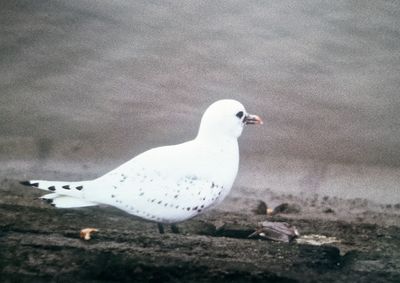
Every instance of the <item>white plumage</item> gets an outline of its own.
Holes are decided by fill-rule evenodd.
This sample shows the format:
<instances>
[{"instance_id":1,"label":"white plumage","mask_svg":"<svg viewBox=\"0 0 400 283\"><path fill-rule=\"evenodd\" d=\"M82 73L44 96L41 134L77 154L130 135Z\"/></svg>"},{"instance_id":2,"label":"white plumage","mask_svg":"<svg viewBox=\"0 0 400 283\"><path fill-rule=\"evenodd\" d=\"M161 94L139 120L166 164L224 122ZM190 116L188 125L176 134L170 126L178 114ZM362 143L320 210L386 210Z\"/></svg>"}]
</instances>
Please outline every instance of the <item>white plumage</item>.
<instances>
[{"instance_id":1,"label":"white plumage","mask_svg":"<svg viewBox=\"0 0 400 283\"><path fill-rule=\"evenodd\" d=\"M237 139L241 134L245 124L263 124L259 116L247 114L242 104L234 100L220 100L210 105L203 115L197 137L190 141L176 145L159 147L147 151L139 155L106 174L94 180L78 182L61 182L34 180L22 182L22 184L53 192L42 197L57 207L64 208L91 206L102 204L110 205L142 218L160 223L176 223L193 217L216 205L226 197L230 190L237 174L239 162L239 152Z\"/></svg>"}]
</instances>

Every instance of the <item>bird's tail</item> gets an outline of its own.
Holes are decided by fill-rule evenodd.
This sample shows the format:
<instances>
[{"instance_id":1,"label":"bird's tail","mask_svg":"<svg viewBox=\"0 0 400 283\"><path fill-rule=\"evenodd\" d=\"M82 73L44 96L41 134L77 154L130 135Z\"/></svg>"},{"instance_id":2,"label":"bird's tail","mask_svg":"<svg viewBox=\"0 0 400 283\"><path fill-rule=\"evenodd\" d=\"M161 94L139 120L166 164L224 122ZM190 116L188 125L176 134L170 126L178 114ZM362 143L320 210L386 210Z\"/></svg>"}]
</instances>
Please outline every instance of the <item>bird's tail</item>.
<instances>
[{"instance_id":1,"label":"bird's tail","mask_svg":"<svg viewBox=\"0 0 400 283\"><path fill-rule=\"evenodd\" d=\"M89 185L90 181L74 182L44 181L46 180L31 180L29 181L25 181L19 182L23 185L37 188L43 190L52 192L51 193L43 196L40 198L48 203L56 207L61 208L71 208L80 207L95 206L99 204L85 200L85 193Z\"/></svg>"}]
</instances>

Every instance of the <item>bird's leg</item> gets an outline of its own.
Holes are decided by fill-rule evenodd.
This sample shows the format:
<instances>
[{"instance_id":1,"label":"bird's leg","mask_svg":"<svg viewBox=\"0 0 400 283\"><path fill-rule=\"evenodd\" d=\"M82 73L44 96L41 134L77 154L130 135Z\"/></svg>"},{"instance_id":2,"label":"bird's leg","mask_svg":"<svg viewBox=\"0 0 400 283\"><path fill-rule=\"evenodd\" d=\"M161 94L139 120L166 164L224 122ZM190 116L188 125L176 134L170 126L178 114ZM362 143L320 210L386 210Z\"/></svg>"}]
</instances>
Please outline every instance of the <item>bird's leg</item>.
<instances>
[{"instance_id":1,"label":"bird's leg","mask_svg":"<svg viewBox=\"0 0 400 283\"><path fill-rule=\"evenodd\" d=\"M171 224L171 229L172 233L179 234L179 232L180 234L179 229L176 224Z\"/></svg>"},{"instance_id":2,"label":"bird's leg","mask_svg":"<svg viewBox=\"0 0 400 283\"><path fill-rule=\"evenodd\" d=\"M159 232L160 234L164 234L164 229L163 224L159 223L157 223Z\"/></svg>"}]
</instances>

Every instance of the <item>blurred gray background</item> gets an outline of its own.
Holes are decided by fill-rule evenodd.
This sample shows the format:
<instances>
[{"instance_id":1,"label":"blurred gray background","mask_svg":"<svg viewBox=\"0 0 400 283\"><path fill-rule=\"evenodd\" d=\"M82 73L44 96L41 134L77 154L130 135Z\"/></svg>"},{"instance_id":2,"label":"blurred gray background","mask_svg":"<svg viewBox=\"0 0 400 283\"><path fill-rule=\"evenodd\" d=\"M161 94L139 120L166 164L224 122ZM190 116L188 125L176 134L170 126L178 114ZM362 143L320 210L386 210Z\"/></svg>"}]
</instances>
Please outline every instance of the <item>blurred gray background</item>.
<instances>
[{"instance_id":1,"label":"blurred gray background","mask_svg":"<svg viewBox=\"0 0 400 283\"><path fill-rule=\"evenodd\" d=\"M242 102L249 112L260 115L266 124L262 127L247 127L240 140L242 162L235 189L240 196L240 187L254 188L262 198L263 187L278 193L305 195L326 195L344 198L363 198L380 203L400 203L400 96L400 2L396 1L69 1L17 1L0 2L0 161L2 178L77 179L99 176L139 153L154 146L179 143L195 136L202 112L216 99L233 98Z\"/></svg>"}]
</instances>

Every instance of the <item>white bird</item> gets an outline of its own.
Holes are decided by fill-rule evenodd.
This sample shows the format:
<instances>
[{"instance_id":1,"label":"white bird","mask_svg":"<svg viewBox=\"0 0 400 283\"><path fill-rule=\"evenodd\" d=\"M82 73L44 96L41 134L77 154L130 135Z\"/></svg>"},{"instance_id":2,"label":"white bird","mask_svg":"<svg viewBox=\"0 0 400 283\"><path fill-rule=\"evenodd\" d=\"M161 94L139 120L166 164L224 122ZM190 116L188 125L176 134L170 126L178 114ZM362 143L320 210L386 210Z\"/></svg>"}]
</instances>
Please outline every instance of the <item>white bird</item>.
<instances>
[{"instance_id":1,"label":"white bird","mask_svg":"<svg viewBox=\"0 0 400 283\"><path fill-rule=\"evenodd\" d=\"M159 223L177 223L193 217L220 203L229 193L237 175L239 162L239 152L237 138L241 135L244 125L253 124L263 124L262 120L256 115L251 115L247 113L243 105L238 101L226 99L217 101L208 107L202 117L198 133L195 139L179 144L154 148L142 153L106 174L94 180L71 182L35 180L21 182L21 184L52 192L40 197L58 208L69 208L93 206L104 204L116 207L138 217Z\"/></svg>"}]
</instances>

